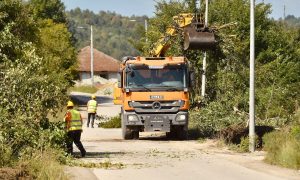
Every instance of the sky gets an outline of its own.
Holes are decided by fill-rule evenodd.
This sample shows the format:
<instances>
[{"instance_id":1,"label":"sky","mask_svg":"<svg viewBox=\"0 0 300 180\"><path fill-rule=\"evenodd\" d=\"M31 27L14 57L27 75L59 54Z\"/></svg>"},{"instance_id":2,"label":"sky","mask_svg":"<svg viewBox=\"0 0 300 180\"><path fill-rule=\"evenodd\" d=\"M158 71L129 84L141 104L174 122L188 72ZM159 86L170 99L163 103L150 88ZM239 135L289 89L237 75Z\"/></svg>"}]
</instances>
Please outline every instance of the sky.
<instances>
[{"instance_id":1,"label":"sky","mask_svg":"<svg viewBox=\"0 0 300 180\"><path fill-rule=\"evenodd\" d=\"M88 9L93 11L96 13L100 11L108 11L115 12L124 16L130 16L135 15L139 16L146 15L152 18L154 15L156 0L61 0L65 5L67 10L73 9L79 7L82 9ZM257 3L263 2L272 4L272 12L271 17L276 18L274 19L282 18L284 13L284 3L286 8L286 15L293 15L300 18L300 0L256 0L256 4Z\"/></svg>"}]
</instances>

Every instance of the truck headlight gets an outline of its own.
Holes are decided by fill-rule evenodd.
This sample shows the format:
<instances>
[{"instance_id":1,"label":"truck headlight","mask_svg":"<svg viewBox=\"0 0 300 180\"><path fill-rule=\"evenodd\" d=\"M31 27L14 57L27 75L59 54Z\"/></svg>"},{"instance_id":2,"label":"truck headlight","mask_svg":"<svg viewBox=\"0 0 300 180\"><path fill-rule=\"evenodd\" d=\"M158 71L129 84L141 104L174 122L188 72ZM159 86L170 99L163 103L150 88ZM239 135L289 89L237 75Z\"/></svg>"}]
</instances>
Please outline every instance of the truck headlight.
<instances>
[{"instance_id":1,"label":"truck headlight","mask_svg":"<svg viewBox=\"0 0 300 180\"><path fill-rule=\"evenodd\" d=\"M182 107L185 105L185 101L183 100L179 100L179 104L181 108Z\"/></svg>"},{"instance_id":2,"label":"truck headlight","mask_svg":"<svg viewBox=\"0 0 300 180\"><path fill-rule=\"evenodd\" d=\"M133 102L135 101L128 101L128 103L129 107L133 107Z\"/></svg>"},{"instance_id":3,"label":"truck headlight","mask_svg":"<svg viewBox=\"0 0 300 180\"><path fill-rule=\"evenodd\" d=\"M128 115L128 117L127 117L129 122L134 122L139 121L138 117L135 115Z\"/></svg>"},{"instance_id":4,"label":"truck headlight","mask_svg":"<svg viewBox=\"0 0 300 180\"><path fill-rule=\"evenodd\" d=\"M187 117L186 119L186 115L182 114L178 115L177 114L176 121L186 121Z\"/></svg>"}]
</instances>

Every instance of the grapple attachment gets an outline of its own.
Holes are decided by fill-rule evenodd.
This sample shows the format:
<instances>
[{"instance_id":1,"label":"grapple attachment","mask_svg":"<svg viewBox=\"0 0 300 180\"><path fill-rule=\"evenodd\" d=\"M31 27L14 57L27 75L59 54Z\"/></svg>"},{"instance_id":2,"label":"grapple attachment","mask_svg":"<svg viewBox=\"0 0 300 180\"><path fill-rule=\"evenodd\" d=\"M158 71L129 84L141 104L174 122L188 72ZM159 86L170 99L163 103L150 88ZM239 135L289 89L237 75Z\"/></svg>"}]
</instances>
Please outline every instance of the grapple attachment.
<instances>
[{"instance_id":1,"label":"grapple attachment","mask_svg":"<svg viewBox=\"0 0 300 180\"><path fill-rule=\"evenodd\" d=\"M216 43L215 36L213 32L205 29L198 31L195 28L191 27L186 27L184 30L184 50L197 50L201 49L205 50L214 48Z\"/></svg>"}]
</instances>

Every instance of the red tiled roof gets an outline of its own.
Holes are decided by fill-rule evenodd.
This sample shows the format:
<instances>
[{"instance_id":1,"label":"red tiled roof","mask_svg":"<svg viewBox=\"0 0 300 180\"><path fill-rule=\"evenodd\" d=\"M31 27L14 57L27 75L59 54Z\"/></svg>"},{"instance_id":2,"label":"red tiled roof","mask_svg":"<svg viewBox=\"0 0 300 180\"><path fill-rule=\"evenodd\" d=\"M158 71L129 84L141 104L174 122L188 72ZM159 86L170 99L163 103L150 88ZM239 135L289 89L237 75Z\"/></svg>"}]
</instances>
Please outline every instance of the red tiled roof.
<instances>
[{"instance_id":1,"label":"red tiled roof","mask_svg":"<svg viewBox=\"0 0 300 180\"><path fill-rule=\"evenodd\" d=\"M118 72L119 68L119 65L121 62L117 60L112 57L107 55L102 52L101 52L94 48L94 71L97 72L105 71L110 72ZM79 53L78 55L79 67L79 71L82 72L90 72L91 70L91 59L90 46L85 46L87 47L82 48Z\"/></svg>"}]
</instances>

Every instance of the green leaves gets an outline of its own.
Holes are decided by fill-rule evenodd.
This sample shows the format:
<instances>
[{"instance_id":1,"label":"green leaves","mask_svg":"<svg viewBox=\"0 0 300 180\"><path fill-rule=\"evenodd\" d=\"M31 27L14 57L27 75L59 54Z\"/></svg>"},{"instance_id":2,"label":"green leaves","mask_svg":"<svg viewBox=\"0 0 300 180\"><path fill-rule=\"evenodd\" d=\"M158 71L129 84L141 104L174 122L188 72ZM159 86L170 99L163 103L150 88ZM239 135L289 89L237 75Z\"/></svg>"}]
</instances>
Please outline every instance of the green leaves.
<instances>
[{"instance_id":1,"label":"green leaves","mask_svg":"<svg viewBox=\"0 0 300 180\"><path fill-rule=\"evenodd\" d=\"M35 18L40 19L50 19L54 21L56 23L65 23L67 22L65 12L64 14L65 9L64 4L59 0L30 0L29 6L31 6Z\"/></svg>"},{"instance_id":2,"label":"green leaves","mask_svg":"<svg viewBox=\"0 0 300 180\"><path fill-rule=\"evenodd\" d=\"M46 19L40 19L47 17L36 16L34 22L30 12L26 9L26 5L16 0L6 0L0 2L0 91L0 110L1 114L0 119L0 148L5 144L7 149L2 148L1 152L5 153L13 160L25 154L30 154L33 149L38 149L43 150L48 147L62 147L64 144L64 132L60 124L52 125L45 127L42 125L44 121L48 121L47 116L61 108L68 98L66 94L68 88L73 82L75 76L76 58L75 50L71 42L71 35L68 31L65 24L60 23L56 23L52 20ZM11 149L12 154L7 154L7 150ZM0 166L6 159L0 161ZM48 6L47 1L42 4ZM34 6L37 4L29 4ZM49 13L49 17L53 16Z\"/></svg>"},{"instance_id":3,"label":"green leaves","mask_svg":"<svg viewBox=\"0 0 300 180\"><path fill-rule=\"evenodd\" d=\"M210 1L209 8L209 25L217 27L226 26L217 30L216 35L218 40L218 44L215 50L208 51L207 68L206 76L207 80L205 101L207 106L198 113L192 115L193 118L202 120L199 126L211 127L210 123L215 124L213 129L218 130L217 125L224 127L223 122L238 123L241 118L234 113L233 109L237 109L243 113L248 112L249 90L249 82L250 12L250 4L248 0L219 0L217 1ZM272 7L268 4L258 3L255 8L255 46L256 60L255 64L256 72L256 115L261 124L267 124L279 126L284 125L292 120L292 115L297 110L300 99L300 30L296 26L292 27L287 24L282 22L278 22L268 18ZM150 19L150 25L148 35L149 44L145 46L145 54L151 47L172 23L172 16L185 12L194 13L193 1L177 2L158 1L156 8L156 17ZM182 39L179 37L175 38L167 55L185 55L191 62L196 73L197 85L193 88L194 97L200 97L202 61L203 57L201 51L196 51L182 52L180 44ZM223 112L222 116L218 117L220 124L217 124L210 112L211 111L217 114ZM286 22L298 20L294 17L289 17ZM215 111L211 108L216 104L218 104ZM203 14L204 7L200 10Z\"/></svg>"}]
</instances>

